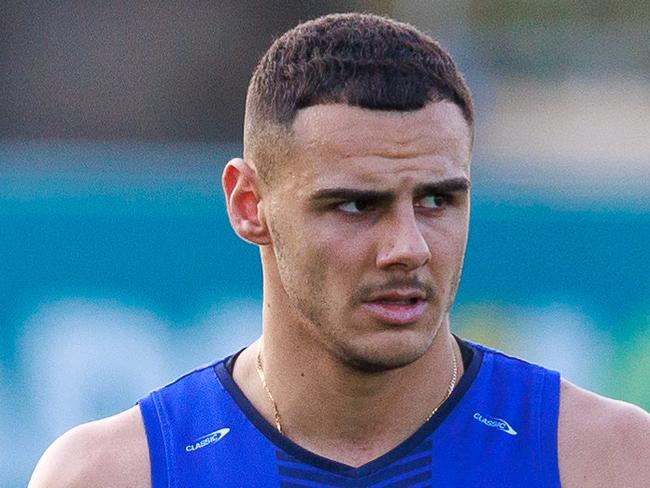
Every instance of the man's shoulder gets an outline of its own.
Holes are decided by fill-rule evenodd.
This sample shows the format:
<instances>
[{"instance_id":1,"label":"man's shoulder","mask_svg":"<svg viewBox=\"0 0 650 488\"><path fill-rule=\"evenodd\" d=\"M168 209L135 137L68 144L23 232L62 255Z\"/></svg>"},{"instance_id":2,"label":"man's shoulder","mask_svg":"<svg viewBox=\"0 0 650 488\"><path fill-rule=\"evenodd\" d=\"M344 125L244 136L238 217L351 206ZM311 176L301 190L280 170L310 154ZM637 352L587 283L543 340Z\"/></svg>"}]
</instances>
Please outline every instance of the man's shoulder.
<instances>
[{"instance_id":1,"label":"man's shoulder","mask_svg":"<svg viewBox=\"0 0 650 488\"><path fill-rule=\"evenodd\" d=\"M562 486L568 488L574 487L647 486L650 476L650 465L647 461L650 457L650 414L638 407L628 403L607 398L577 387L563 380L561 384L559 427L558 432L558 449Z\"/></svg>"},{"instance_id":2,"label":"man's shoulder","mask_svg":"<svg viewBox=\"0 0 650 488\"><path fill-rule=\"evenodd\" d=\"M151 483L147 442L139 407L136 406L117 415L78 426L69 431L56 440L45 452L37 465L28 488L52 488L63 487L70 488L93 487L97 488L110 487L149 488Z\"/></svg>"}]
</instances>

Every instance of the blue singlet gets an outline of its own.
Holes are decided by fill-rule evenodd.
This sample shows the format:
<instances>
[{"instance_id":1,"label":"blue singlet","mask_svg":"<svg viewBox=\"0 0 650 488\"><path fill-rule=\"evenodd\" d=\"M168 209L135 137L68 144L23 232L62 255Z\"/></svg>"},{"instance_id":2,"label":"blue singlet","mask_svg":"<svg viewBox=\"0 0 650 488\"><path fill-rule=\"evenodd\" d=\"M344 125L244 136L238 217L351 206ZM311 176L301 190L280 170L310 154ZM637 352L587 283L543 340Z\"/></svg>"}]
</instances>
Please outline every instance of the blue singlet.
<instances>
[{"instance_id":1,"label":"blue singlet","mask_svg":"<svg viewBox=\"0 0 650 488\"><path fill-rule=\"evenodd\" d=\"M559 404L559 374L467 341L459 341L468 362L465 373L452 394L435 415L410 437L390 452L358 468L351 467L311 453L283 436L256 411L234 382L227 366L229 358L191 372L139 401L149 445L153 488L272 487L495 487L560 488L557 454L557 424Z\"/></svg>"}]
</instances>

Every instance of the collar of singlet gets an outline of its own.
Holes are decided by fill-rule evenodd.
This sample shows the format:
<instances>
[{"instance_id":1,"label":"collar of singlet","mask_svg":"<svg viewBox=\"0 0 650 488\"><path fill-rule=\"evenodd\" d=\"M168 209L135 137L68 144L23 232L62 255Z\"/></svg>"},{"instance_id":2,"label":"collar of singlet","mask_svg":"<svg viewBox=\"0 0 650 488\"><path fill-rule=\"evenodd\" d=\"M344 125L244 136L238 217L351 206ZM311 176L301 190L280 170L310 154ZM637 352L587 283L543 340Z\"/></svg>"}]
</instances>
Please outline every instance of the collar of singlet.
<instances>
[{"instance_id":1,"label":"collar of singlet","mask_svg":"<svg viewBox=\"0 0 650 488\"><path fill-rule=\"evenodd\" d=\"M446 401L439 407L438 411L413 434L393 449L377 458L359 467L354 467L327 458L314 453L302 447L283 435L256 410L234 381L232 375L232 367L237 357L243 349L236 353L215 364L214 368L217 378L252 424L279 449L285 453L301 461L333 473L358 478L377 472L406 456L415 449L437 429L463 397L473 382L477 375L483 360L483 351L470 343L454 336L460 348L465 369L464 373L456 387Z\"/></svg>"}]
</instances>

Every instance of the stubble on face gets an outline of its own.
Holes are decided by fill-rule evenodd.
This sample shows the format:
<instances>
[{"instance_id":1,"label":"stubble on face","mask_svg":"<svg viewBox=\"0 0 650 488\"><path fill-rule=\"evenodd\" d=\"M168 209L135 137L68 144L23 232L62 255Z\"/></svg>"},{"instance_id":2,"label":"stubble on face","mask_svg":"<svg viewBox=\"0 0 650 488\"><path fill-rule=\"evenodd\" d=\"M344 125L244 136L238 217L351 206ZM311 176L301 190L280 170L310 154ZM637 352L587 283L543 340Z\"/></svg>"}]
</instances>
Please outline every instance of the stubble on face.
<instances>
[{"instance_id":1,"label":"stubble on face","mask_svg":"<svg viewBox=\"0 0 650 488\"><path fill-rule=\"evenodd\" d=\"M317 344L340 362L354 370L372 372L390 369L390 366L377 365L375 361L366 359L373 354L360 354L340 339L345 333L346 323L333 320L331 311L346 305L334 303L328 299L328 267L325 258L321 258L318 252L313 252L306 256L294 245L304 239L297 239L291 224L282 218L280 225L272 226L273 248L278 272L283 290L298 319L292 326L299 327L299 331L294 330L297 335ZM364 296L367 292L360 290L354 293L358 297ZM353 303L358 300L349 296L349 302ZM279 215L275 217L274 222L278 222ZM285 233L292 236L285 238Z\"/></svg>"},{"instance_id":2,"label":"stubble on face","mask_svg":"<svg viewBox=\"0 0 650 488\"><path fill-rule=\"evenodd\" d=\"M365 270L361 274L357 257L348 249L343 249L348 243L339 239L339 248L319 242L319 231L301 207L302 189L310 187L311 172L318 174L313 162L302 161L292 153L293 161L282 166L282 173L291 172L291 177L282 178L273 193L267 219L272 239L272 254L279 281L276 286L282 289L293 318L284 326L299 327L295 335L309 338L310 342L318 344L339 362L357 371L372 373L404 367L422 357L431 346L451 308L459 281L464 252L453 251L453 262L442 263L444 267L452 266L448 271L448 279L435 285L433 280L417 278L413 275L379 273L369 266L373 260L365 261ZM420 289L425 292L431 311L427 317L427 323L399 329L367 320L359 322L358 310L365 299L379 291L400 288ZM350 262L351 271L359 279L353 283L344 276L348 271L337 259L337 251ZM410 339L405 341L398 338L410 333ZM356 315L355 323L352 316L346 316L340 311Z\"/></svg>"},{"instance_id":3,"label":"stubble on face","mask_svg":"<svg viewBox=\"0 0 650 488\"><path fill-rule=\"evenodd\" d=\"M357 285L341 304L328 299L327 291L331 286L332 277L327 257L322 257L317 253L310 253L308 257L302 254L300 246L293 246L307 238L295 239L297 230L283 218L285 224L272 227L273 249L283 290L299 320L292 325L300 327L299 336L307 335L309 340L317 343L341 364L354 371L369 374L381 373L405 367L420 359L429 349L437 336L452 304L460 273L460 263L450 282L451 290L437 290L433 283L413 277L395 276L379 281ZM401 288L422 290L430 307L443 312L438 314L438 320L428 324L426 338L415 345L411 343L406 347L397 347L387 353L384 347L354 336L360 332L350 328L348 322L336 320L333 311L344 307L349 310L356 310L375 293ZM445 303L441 303L446 292L451 292Z\"/></svg>"}]
</instances>

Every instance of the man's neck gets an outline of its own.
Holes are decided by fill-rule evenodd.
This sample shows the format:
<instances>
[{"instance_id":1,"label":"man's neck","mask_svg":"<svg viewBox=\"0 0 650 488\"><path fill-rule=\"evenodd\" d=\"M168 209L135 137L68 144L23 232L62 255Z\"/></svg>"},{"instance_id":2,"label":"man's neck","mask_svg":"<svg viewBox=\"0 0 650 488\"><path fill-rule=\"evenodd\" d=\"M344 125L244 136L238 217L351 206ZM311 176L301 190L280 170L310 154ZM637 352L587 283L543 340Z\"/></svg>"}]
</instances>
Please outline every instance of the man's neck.
<instances>
[{"instance_id":1,"label":"man's neck","mask_svg":"<svg viewBox=\"0 0 650 488\"><path fill-rule=\"evenodd\" d=\"M463 370L461 354L446 321L441 327L431 346L423 356L405 367L376 373L361 371L343 363L325 351L314 349L303 339L298 345L267 328L264 337L243 352L236 363L233 375L236 382L244 393L271 425L275 425L273 402L277 408L284 434L306 449L328 458L350 465L361 465L389 451L414 433L446 398L452 374L452 350L455 355L459 379ZM261 355L264 374L273 401L263 387L256 370L258 351Z\"/></svg>"}]
</instances>

